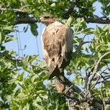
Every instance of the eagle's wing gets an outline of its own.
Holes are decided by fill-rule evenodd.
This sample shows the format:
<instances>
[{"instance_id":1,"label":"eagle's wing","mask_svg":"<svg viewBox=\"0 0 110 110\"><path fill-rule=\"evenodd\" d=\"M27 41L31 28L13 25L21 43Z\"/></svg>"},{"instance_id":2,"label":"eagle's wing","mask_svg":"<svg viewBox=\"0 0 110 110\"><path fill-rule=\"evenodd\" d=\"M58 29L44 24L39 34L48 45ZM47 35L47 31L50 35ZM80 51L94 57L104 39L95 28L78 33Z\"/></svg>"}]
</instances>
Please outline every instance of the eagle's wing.
<instances>
[{"instance_id":1,"label":"eagle's wing","mask_svg":"<svg viewBox=\"0 0 110 110\"><path fill-rule=\"evenodd\" d=\"M52 74L49 79L50 79L54 76L56 76L60 74L61 73L63 73L64 68L68 65L71 59L71 55L73 48L73 42L72 33L70 27L68 25L64 25L58 22L56 22L52 24L46 28L44 30L42 34L41 41L42 39L42 46L45 59L46 62L50 71L49 75L50 74ZM54 72L55 68L59 68L60 73L58 72L56 73Z\"/></svg>"}]
</instances>

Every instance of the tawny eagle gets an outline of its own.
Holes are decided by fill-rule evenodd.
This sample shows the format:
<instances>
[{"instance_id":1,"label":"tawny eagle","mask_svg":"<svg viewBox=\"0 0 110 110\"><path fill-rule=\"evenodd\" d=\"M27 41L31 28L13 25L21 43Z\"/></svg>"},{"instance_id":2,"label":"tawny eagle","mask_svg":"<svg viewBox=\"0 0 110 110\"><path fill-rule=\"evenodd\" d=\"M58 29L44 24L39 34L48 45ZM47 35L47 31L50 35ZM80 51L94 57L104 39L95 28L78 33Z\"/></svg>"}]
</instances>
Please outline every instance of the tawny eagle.
<instances>
[{"instance_id":1,"label":"tawny eagle","mask_svg":"<svg viewBox=\"0 0 110 110\"><path fill-rule=\"evenodd\" d=\"M50 13L49 15L45 15L40 18L41 22L47 26L48 27L43 30L41 38L43 51L46 63L47 63L49 71L49 74L51 74L49 78L50 79L55 76L64 76L64 69L68 64L69 66L70 61L72 58L71 53L72 55L73 45L73 36L71 31L71 27L70 29L69 25L65 24L65 25L58 21L59 20L52 15Z\"/></svg>"}]
</instances>

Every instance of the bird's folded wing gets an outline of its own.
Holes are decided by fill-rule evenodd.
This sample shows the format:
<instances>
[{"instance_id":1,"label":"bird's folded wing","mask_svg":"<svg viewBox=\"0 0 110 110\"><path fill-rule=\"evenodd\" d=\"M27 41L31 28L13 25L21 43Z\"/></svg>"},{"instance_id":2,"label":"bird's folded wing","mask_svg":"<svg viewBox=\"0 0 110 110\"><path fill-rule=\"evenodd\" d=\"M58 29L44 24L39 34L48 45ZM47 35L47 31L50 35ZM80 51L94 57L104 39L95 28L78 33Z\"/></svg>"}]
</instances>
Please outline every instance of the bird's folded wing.
<instances>
[{"instance_id":1,"label":"bird's folded wing","mask_svg":"<svg viewBox=\"0 0 110 110\"><path fill-rule=\"evenodd\" d=\"M49 27L45 28L42 34L42 39L41 37L42 43L43 53L44 53L46 64L47 62L48 67L50 67L54 69L57 65L59 68L62 64L63 62L64 61L62 60L67 58L67 52L72 51L73 45L72 35L70 27L68 25L64 25L63 24L59 25L51 25L51 27Z\"/></svg>"}]
</instances>

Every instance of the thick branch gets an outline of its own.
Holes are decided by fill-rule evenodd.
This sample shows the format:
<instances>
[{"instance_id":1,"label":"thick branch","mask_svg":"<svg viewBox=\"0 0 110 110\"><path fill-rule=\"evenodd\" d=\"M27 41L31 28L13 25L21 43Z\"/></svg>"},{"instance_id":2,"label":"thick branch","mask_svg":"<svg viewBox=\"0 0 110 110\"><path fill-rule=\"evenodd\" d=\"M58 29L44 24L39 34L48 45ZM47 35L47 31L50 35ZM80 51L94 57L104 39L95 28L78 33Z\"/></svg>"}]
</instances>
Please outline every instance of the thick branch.
<instances>
[{"instance_id":1,"label":"thick branch","mask_svg":"<svg viewBox=\"0 0 110 110\"><path fill-rule=\"evenodd\" d=\"M31 24L36 22L40 22L40 20L34 17L25 17L27 18L19 17L21 18L18 17L14 19L15 23L15 25L18 24L27 23Z\"/></svg>"},{"instance_id":2,"label":"thick branch","mask_svg":"<svg viewBox=\"0 0 110 110\"><path fill-rule=\"evenodd\" d=\"M65 81L67 85L64 86L68 89L68 85L70 88L70 90L73 89L71 90L77 92L83 99L85 97L85 93L82 92L76 85L72 83L65 77L64 80ZM22 59L21 60L10 57L9 56L4 54L0 54L0 56L4 56L8 59L17 61L21 61ZM68 96L72 99L74 99L79 102L79 100L74 96L73 92L70 92L70 95L66 95ZM98 101L97 103L97 99L95 100L96 102L95 101L96 105L94 106L99 105L98 107L100 110L101 104L100 105ZM89 98L88 98L87 97L88 100L88 104L91 99ZM33 65L32 65L30 66L35 66ZM27 61L26 63L28 63ZM41 67L40 69L42 69ZM37 66L36 65L36 67L37 67ZM38 66L38 68L39 68L39 67ZM58 79L57 78L57 80L58 80Z\"/></svg>"}]
</instances>

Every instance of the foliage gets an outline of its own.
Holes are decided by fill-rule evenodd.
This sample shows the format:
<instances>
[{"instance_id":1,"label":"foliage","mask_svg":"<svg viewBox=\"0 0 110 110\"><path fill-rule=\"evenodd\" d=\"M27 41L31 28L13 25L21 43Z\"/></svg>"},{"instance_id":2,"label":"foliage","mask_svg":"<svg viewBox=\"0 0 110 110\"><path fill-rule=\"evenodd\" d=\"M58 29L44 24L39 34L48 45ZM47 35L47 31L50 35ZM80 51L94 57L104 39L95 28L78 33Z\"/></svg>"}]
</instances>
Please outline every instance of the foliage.
<instances>
[{"instance_id":1,"label":"foliage","mask_svg":"<svg viewBox=\"0 0 110 110\"><path fill-rule=\"evenodd\" d=\"M48 79L48 75L46 71L43 71L47 66L45 62L43 62L39 64L34 62L38 56L37 54L34 58L32 57L27 55L23 60L19 61L14 60L12 56L14 56L15 52L11 49L7 51L3 45L3 43L12 42L10 41L17 40L17 38L16 37L7 35L7 36L4 34L14 31L14 20L17 16L16 12L7 10L5 10L0 12L0 94L2 101L0 101L0 110L4 110L8 109L13 110L40 110L38 109L47 110L62 110L62 109L66 110L68 109L68 105L66 103L66 99L62 94L58 93L57 92L56 88L53 89L49 91L45 91L47 89L53 85L53 81L50 81L48 85L46 87L43 82L47 79ZM2 7L7 8L19 9L19 8L27 11L28 13L33 15L33 16L38 18L43 15L49 13L53 14L54 16L59 18L63 23L75 28L73 32L74 38L74 44L73 49L76 49L79 45L82 39L78 36L81 34L91 34L95 35L90 44L88 49L84 43L83 45L77 54L73 56L69 67L73 68L78 74L75 77L72 82L78 85L84 86L85 80L84 80L79 76L82 74L80 74L83 69L87 72L91 69L94 64L96 65L101 56L106 53L110 51L110 32L109 34L110 29L109 24L105 25L103 29L97 26L96 25L96 30L92 28L87 28L86 23L86 21L82 18L77 18L76 21L74 17L70 16L66 22L66 20L62 21L61 15L62 15L66 12L64 9L68 8L72 5L71 4L68 0L57 0L57 2L53 3L52 4L52 0L0 0L0 4L2 4ZM97 9L91 5L97 1L95 0L89 0L88 2L85 0L79 0L76 5L79 9L78 13L75 9L74 13L71 12L72 15L77 14L79 13L84 15L86 17L92 17L96 16L92 13ZM110 96L110 81L106 81L104 85L105 87L101 86L100 89L95 87L93 90L94 96L97 98L102 98L101 92L103 95L104 100L109 98ZM105 67L104 66L110 63L110 54L109 54L102 59L98 69L101 70ZM99 0L102 5L102 10L106 12L106 15L110 14L109 7L106 7L109 1ZM37 36L38 32L36 31L37 25L38 24L32 23L34 24L30 24L30 29L33 34L33 35ZM72 73L71 69L66 68L65 70L67 71L67 75L71 75ZM29 77L28 75L25 79L24 76L25 72L29 72ZM25 28L24 26L24 32L26 32L28 28L28 26ZM23 70L21 69L25 70L21 73L19 73L19 70ZM94 83L96 82L92 82L91 87ZM79 98L78 94L76 93L77 97ZM40 67L44 69L37 68ZM56 3L59 2L61 3ZM26 17L28 16L23 16Z\"/></svg>"}]
</instances>

